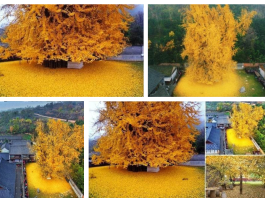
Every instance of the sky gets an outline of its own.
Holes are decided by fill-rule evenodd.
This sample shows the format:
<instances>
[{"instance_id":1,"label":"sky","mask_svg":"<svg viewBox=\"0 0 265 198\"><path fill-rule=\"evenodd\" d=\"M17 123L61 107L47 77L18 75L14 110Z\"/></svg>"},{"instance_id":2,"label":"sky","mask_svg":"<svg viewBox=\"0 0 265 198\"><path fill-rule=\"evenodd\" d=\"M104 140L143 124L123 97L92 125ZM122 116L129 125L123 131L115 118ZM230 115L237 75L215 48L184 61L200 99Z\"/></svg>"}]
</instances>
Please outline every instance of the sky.
<instances>
[{"instance_id":1,"label":"sky","mask_svg":"<svg viewBox=\"0 0 265 198\"><path fill-rule=\"evenodd\" d=\"M88 125L89 133L89 138L94 138L98 136L94 134L96 130L95 126L94 128L93 126L96 121L99 117L99 112L98 114L97 110L100 109L104 108L104 102L88 102L89 113L88 118L88 122L85 123Z\"/></svg>"},{"instance_id":2,"label":"sky","mask_svg":"<svg viewBox=\"0 0 265 198\"><path fill-rule=\"evenodd\" d=\"M4 27L5 26L9 23L9 21L13 19L13 17L9 17L9 19L8 20L4 19L6 20L1 20L4 14L3 10L0 9L0 24L0 28ZM1 6L4 4L0 4L0 7L1 9Z\"/></svg>"},{"instance_id":3,"label":"sky","mask_svg":"<svg viewBox=\"0 0 265 198\"><path fill-rule=\"evenodd\" d=\"M100 135L96 134L95 135L96 128L93 126L95 122L98 118L99 116L98 109L104 108L104 102L89 102L88 105L89 109L88 122L87 122L89 133L89 138L92 139L96 138ZM200 110L199 108L200 114L200 118L201 124L196 128L200 129L205 126L205 102L199 102L200 104Z\"/></svg>"},{"instance_id":4,"label":"sky","mask_svg":"<svg viewBox=\"0 0 265 198\"><path fill-rule=\"evenodd\" d=\"M34 107L39 106L37 105L43 106L48 103L50 103L50 100L49 102L45 101L39 101L41 102L35 101L25 101L21 102L17 101L7 101L9 102L4 101L0 101L0 111L4 111L13 109L17 108Z\"/></svg>"}]
</instances>

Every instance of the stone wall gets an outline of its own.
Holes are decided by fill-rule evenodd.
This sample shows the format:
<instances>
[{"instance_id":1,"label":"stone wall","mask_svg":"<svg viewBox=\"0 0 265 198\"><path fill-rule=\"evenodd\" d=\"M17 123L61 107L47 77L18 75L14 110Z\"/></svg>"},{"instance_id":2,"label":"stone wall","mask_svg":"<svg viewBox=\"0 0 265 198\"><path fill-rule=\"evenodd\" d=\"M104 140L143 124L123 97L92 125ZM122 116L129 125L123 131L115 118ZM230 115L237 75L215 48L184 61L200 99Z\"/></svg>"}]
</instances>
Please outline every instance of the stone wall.
<instances>
[{"instance_id":1,"label":"stone wall","mask_svg":"<svg viewBox=\"0 0 265 198\"><path fill-rule=\"evenodd\" d=\"M144 57L140 55L119 55L115 57L111 57L107 58L107 60L120 61L143 61L144 59Z\"/></svg>"}]
</instances>

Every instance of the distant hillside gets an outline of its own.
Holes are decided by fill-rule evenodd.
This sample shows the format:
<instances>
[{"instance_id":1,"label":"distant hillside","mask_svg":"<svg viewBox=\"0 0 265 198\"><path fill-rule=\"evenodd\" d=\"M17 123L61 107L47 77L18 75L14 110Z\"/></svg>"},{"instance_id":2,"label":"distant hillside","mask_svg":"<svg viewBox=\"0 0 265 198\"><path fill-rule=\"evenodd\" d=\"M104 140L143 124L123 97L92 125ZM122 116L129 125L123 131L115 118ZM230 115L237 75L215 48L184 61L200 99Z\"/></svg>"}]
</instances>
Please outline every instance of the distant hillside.
<instances>
[{"instance_id":1,"label":"distant hillside","mask_svg":"<svg viewBox=\"0 0 265 198\"><path fill-rule=\"evenodd\" d=\"M84 119L84 102L51 102L41 106L39 105L35 107L21 107L0 112L0 133L7 133L11 132L14 134L35 133L35 124L39 117L37 117L33 114L36 113L46 116L53 117L70 120L79 120L77 124L82 124ZM1 105L6 105L9 103L1 103Z\"/></svg>"},{"instance_id":2,"label":"distant hillside","mask_svg":"<svg viewBox=\"0 0 265 198\"><path fill-rule=\"evenodd\" d=\"M59 118L71 120L83 120L84 118L84 102L55 102L57 103L52 102L47 104L43 106L38 106L34 108L33 109L34 113L35 113L46 116Z\"/></svg>"}]
</instances>

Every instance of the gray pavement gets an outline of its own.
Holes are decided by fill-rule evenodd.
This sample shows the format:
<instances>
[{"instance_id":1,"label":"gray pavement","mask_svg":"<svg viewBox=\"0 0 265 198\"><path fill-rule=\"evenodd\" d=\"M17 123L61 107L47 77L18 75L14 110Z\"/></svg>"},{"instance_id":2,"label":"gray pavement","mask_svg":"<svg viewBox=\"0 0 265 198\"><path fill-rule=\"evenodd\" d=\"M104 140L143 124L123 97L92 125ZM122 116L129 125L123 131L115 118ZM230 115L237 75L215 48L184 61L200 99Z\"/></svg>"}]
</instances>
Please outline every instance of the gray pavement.
<instances>
[{"instance_id":1,"label":"gray pavement","mask_svg":"<svg viewBox=\"0 0 265 198\"><path fill-rule=\"evenodd\" d=\"M225 130L221 130L220 141L220 155L224 155L225 153L224 154L225 147L224 149L225 141Z\"/></svg>"},{"instance_id":2,"label":"gray pavement","mask_svg":"<svg viewBox=\"0 0 265 198\"><path fill-rule=\"evenodd\" d=\"M21 197L22 183L22 169L21 167L17 167L16 170L16 180L15 185L16 183L15 194L15 198L19 198Z\"/></svg>"}]
</instances>

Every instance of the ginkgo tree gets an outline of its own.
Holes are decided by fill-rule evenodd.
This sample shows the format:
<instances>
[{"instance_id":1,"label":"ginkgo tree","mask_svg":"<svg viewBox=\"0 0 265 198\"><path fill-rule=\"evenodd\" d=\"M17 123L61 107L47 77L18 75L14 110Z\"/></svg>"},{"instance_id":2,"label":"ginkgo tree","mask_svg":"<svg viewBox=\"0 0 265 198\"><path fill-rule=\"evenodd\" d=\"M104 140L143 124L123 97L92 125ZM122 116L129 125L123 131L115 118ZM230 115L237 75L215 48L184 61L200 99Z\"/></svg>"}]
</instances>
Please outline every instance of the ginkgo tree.
<instances>
[{"instance_id":1,"label":"ginkgo tree","mask_svg":"<svg viewBox=\"0 0 265 198\"><path fill-rule=\"evenodd\" d=\"M54 177L64 177L70 174L71 168L70 170L71 165L75 162L77 163L79 159L79 156L84 146L84 126L80 126L75 124L74 127L70 127L68 123L63 122L59 120L58 121L50 119L46 125L43 121L38 121L36 128L37 136L34 141L33 150L36 154L36 160L38 164L41 168L43 177L51 178Z\"/></svg>"},{"instance_id":2,"label":"ginkgo tree","mask_svg":"<svg viewBox=\"0 0 265 198\"><path fill-rule=\"evenodd\" d=\"M97 131L104 134L98 139L97 146L93 149L101 154L92 156L92 160L94 164L99 164L103 162L125 168L129 166L138 166L163 167L171 165L176 165L180 163L188 161L194 154L194 149L192 143L195 142L196 137L199 133L196 127L200 122L198 118L199 112L199 103L193 102L105 102L105 108L99 110L100 116L96 123Z\"/></svg>"},{"instance_id":3,"label":"ginkgo tree","mask_svg":"<svg viewBox=\"0 0 265 198\"><path fill-rule=\"evenodd\" d=\"M231 59L236 52L235 45L237 38L237 34L244 35L248 29L256 12L255 11L249 12L243 9L239 18L236 20L228 5L223 6L219 5L215 7L211 7L208 5L190 5L183 13L184 17L182 26L185 28L186 34L183 43L184 49L181 55L183 59L188 56L189 67L187 69L187 75L191 76L194 81L205 84L213 84L222 81L228 72L233 72L236 62Z\"/></svg>"},{"instance_id":4,"label":"ginkgo tree","mask_svg":"<svg viewBox=\"0 0 265 198\"><path fill-rule=\"evenodd\" d=\"M264 184L265 172L265 157L261 156L207 156L206 161L206 170L207 186L217 185L216 184L212 182L217 180L220 185L225 184L226 184L227 180L232 180L236 178L240 178L240 194L242 194L243 190L243 176L248 177L252 174L256 174L258 178L262 180Z\"/></svg>"},{"instance_id":5,"label":"ginkgo tree","mask_svg":"<svg viewBox=\"0 0 265 198\"><path fill-rule=\"evenodd\" d=\"M265 113L262 107L253 106L249 104L241 102L237 105L238 104L234 104L232 110L232 115L231 119L232 123L232 126L234 129L238 138L249 137L250 137L254 136L255 130L257 127L260 120L264 117L264 113Z\"/></svg>"},{"instance_id":6,"label":"ginkgo tree","mask_svg":"<svg viewBox=\"0 0 265 198\"><path fill-rule=\"evenodd\" d=\"M126 39L124 35L133 19L128 11L134 7L133 5L98 5L94 4L74 5L66 4L68 5L42 5L38 4L34 5L26 5L21 4L17 5L6 5L1 8L5 11L4 18L13 17L6 29L1 41L8 44L8 47L0 47L0 58L6 59L13 56L42 63L45 61L56 61L91 62L95 60L104 59L110 56L114 56L122 52L126 45Z\"/></svg>"}]
</instances>

